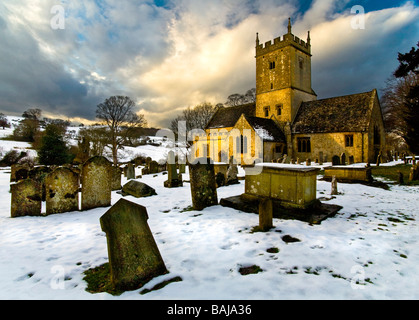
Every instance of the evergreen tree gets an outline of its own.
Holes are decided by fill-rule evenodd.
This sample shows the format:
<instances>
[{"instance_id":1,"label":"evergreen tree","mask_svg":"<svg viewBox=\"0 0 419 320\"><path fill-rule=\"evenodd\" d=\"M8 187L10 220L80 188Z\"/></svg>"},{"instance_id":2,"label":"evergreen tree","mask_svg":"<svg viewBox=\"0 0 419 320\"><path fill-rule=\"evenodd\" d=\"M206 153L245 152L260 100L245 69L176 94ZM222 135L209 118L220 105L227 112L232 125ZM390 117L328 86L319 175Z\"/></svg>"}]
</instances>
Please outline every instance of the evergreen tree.
<instances>
[{"instance_id":1,"label":"evergreen tree","mask_svg":"<svg viewBox=\"0 0 419 320\"><path fill-rule=\"evenodd\" d=\"M64 138L65 133L61 127L53 124L48 124L45 129L40 148L38 151L38 155L40 164L47 165L60 165L71 162L73 157L69 152L69 150L66 145Z\"/></svg>"},{"instance_id":2,"label":"evergreen tree","mask_svg":"<svg viewBox=\"0 0 419 320\"><path fill-rule=\"evenodd\" d=\"M417 83L410 87L408 94L404 98L404 104L405 108L404 119L407 127L406 129L406 133L403 137L409 146L411 152L419 155L419 84ZM403 54L399 53L398 59L400 64L394 74L396 78L405 78L412 74L419 75L419 41L416 49L412 48L410 52Z\"/></svg>"}]
</instances>

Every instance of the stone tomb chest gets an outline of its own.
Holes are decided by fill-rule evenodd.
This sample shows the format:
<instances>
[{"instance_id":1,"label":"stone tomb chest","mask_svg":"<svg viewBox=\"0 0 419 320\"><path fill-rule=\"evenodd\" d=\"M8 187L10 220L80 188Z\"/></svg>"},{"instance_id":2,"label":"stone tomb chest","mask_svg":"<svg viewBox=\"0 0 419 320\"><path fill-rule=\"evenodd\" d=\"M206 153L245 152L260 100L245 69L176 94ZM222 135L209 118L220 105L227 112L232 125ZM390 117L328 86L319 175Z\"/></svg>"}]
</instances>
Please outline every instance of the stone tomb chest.
<instances>
[{"instance_id":1,"label":"stone tomb chest","mask_svg":"<svg viewBox=\"0 0 419 320\"><path fill-rule=\"evenodd\" d=\"M245 168L246 177L245 178L245 195L269 198L281 201L281 205L285 207L305 209L313 204L316 200L317 175L320 169L316 168L308 168L304 166L293 166L285 164L259 164L253 167L249 167Z\"/></svg>"},{"instance_id":2,"label":"stone tomb chest","mask_svg":"<svg viewBox=\"0 0 419 320\"><path fill-rule=\"evenodd\" d=\"M342 182L372 182L371 167L365 167L365 165L360 166L358 163L358 165L354 164L355 165L341 166L333 166L324 168L324 180L330 181L334 175L336 177L337 181Z\"/></svg>"}]
</instances>

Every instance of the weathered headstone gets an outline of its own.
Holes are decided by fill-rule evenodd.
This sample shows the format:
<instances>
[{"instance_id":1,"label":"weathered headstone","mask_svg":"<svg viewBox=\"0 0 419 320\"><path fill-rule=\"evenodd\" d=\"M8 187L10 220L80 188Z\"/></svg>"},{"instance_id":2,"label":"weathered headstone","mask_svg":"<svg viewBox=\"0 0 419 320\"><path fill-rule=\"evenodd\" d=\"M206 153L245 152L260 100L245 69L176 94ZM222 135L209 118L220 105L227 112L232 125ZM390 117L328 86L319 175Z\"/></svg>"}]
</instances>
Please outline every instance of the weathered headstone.
<instances>
[{"instance_id":1,"label":"weathered headstone","mask_svg":"<svg viewBox=\"0 0 419 320\"><path fill-rule=\"evenodd\" d=\"M222 172L218 172L215 177L216 184L217 188L223 186L227 185L226 184L226 180L225 176Z\"/></svg>"},{"instance_id":2,"label":"weathered headstone","mask_svg":"<svg viewBox=\"0 0 419 320\"><path fill-rule=\"evenodd\" d=\"M26 179L10 185L11 189L11 217L32 216L41 216L41 209L42 205L41 200L41 184L38 182L31 179Z\"/></svg>"},{"instance_id":3,"label":"weathered headstone","mask_svg":"<svg viewBox=\"0 0 419 320\"><path fill-rule=\"evenodd\" d=\"M167 164L168 176L168 180L164 182L164 186L168 188L173 188L178 187L183 185L182 180L179 180L175 158L175 153L171 150L168 154Z\"/></svg>"},{"instance_id":4,"label":"weathered headstone","mask_svg":"<svg viewBox=\"0 0 419 320\"><path fill-rule=\"evenodd\" d=\"M311 160L312 159L308 158L306 160L306 166L311 166Z\"/></svg>"},{"instance_id":5,"label":"weathered headstone","mask_svg":"<svg viewBox=\"0 0 419 320\"><path fill-rule=\"evenodd\" d=\"M238 175L238 169L237 164L235 164L232 162L231 161L227 170L227 185L238 184L239 184Z\"/></svg>"},{"instance_id":6,"label":"weathered headstone","mask_svg":"<svg viewBox=\"0 0 419 320\"><path fill-rule=\"evenodd\" d=\"M352 155L348 157L348 159L349 165L354 164L354 156Z\"/></svg>"},{"instance_id":7,"label":"weathered headstone","mask_svg":"<svg viewBox=\"0 0 419 320\"><path fill-rule=\"evenodd\" d=\"M122 290L134 290L150 280L154 277L167 273L165 265L151 231L147 222L148 216L146 208L140 205L131 202L124 199L121 199L113 206L100 218L101 228L106 233L111 277L111 281L115 288Z\"/></svg>"},{"instance_id":8,"label":"weathered headstone","mask_svg":"<svg viewBox=\"0 0 419 320\"><path fill-rule=\"evenodd\" d=\"M214 166L209 158L199 158L195 160L195 164L191 163L190 162L189 167L191 190L193 208L196 210L203 210L204 208L218 204L217 191L215 179Z\"/></svg>"},{"instance_id":9,"label":"weathered headstone","mask_svg":"<svg viewBox=\"0 0 419 320\"><path fill-rule=\"evenodd\" d=\"M130 195L136 197L136 198L147 197L154 195L156 195L155 189L144 183L138 181L132 180L128 182L122 187L122 194L125 195Z\"/></svg>"},{"instance_id":10,"label":"weathered headstone","mask_svg":"<svg viewBox=\"0 0 419 320\"><path fill-rule=\"evenodd\" d=\"M128 180L135 179L135 169L133 164L132 163L128 163L127 166L127 178Z\"/></svg>"},{"instance_id":11,"label":"weathered headstone","mask_svg":"<svg viewBox=\"0 0 419 320\"><path fill-rule=\"evenodd\" d=\"M159 173L159 166L158 162L157 162L153 160L153 161L150 162L149 167L149 174L152 174Z\"/></svg>"},{"instance_id":12,"label":"weathered headstone","mask_svg":"<svg viewBox=\"0 0 419 320\"><path fill-rule=\"evenodd\" d=\"M113 166L112 169L112 183L111 190L113 191L122 189L121 188L121 183L122 169L118 167Z\"/></svg>"},{"instance_id":13,"label":"weathered headstone","mask_svg":"<svg viewBox=\"0 0 419 320\"><path fill-rule=\"evenodd\" d=\"M61 167L48 174L45 179L46 195L46 215L75 211L78 211L79 199L78 193L79 191L79 178L77 173L68 168Z\"/></svg>"},{"instance_id":14,"label":"weathered headstone","mask_svg":"<svg viewBox=\"0 0 419 320\"><path fill-rule=\"evenodd\" d=\"M263 198L259 200L259 228L263 231L267 231L273 227L273 208L272 199L267 198Z\"/></svg>"},{"instance_id":15,"label":"weathered headstone","mask_svg":"<svg viewBox=\"0 0 419 320\"><path fill-rule=\"evenodd\" d=\"M324 160L323 153L321 150L319 153L319 163L318 161L319 165L323 165Z\"/></svg>"},{"instance_id":16,"label":"weathered headstone","mask_svg":"<svg viewBox=\"0 0 419 320\"><path fill-rule=\"evenodd\" d=\"M331 188L331 195L338 195L338 191L337 182L336 176L334 176L332 177Z\"/></svg>"},{"instance_id":17,"label":"weathered headstone","mask_svg":"<svg viewBox=\"0 0 419 320\"><path fill-rule=\"evenodd\" d=\"M403 185L404 183L404 176L402 172L400 171L398 171L398 183L399 185Z\"/></svg>"},{"instance_id":18,"label":"weathered headstone","mask_svg":"<svg viewBox=\"0 0 419 320\"><path fill-rule=\"evenodd\" d=\"M81 210L86 210L98 207L105 207L111 205L111 196L112 166L111 162L104 157L100 156L95 156L86 161L83 165L82 172L82 183L81 206Z\"/></svg>"}]
</instances>

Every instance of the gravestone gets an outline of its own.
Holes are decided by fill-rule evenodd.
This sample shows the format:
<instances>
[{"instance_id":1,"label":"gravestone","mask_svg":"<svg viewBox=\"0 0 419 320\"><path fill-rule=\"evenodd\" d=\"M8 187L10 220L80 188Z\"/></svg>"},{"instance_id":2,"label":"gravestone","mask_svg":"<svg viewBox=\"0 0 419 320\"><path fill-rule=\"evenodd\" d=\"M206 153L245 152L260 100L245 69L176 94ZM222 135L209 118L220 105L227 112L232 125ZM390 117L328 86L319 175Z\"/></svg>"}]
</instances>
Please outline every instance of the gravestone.
<instances>
[{"instance_id":1,"label":"gravestone","mask_svg":"<svg viewBox=\"0 0 419 320\"><path fill-rule=\"evenodd\" d=\"M75 211L78 211L79 207L79 198L78 194L79 190L79 178L77 173L68 168L60 167L47 175L45 179L46 197L46 215Z\"/></svg>"},{"instance_id":2,"label":"gravestone","mask_svg":"<svg viewBox=\"0 0 419 320\"><path fill-rule=\"evenodd\" d=\"M354 164L354 156L352 155L348 157L348 159L349 165Z\"/></svg>"},{"instance_id":3,"label":"gravestone","mask_svg":"<svg viewBox=\"0 0 419 320\"><path fill-rule=\"evenodd\" d=\"M398 171L398 181L397 181L399 185L403 185L404 183L404 176L402 172L400 171Z\"/></svg>"},{"instance_id":4,"label":"gravestone","mask_svg":"<svg viewBox=\"0 0 419 320\"><path fill-rule=\"evenodd\" d=\"M195 164L190 163L189 166L190 179L191 191L193 207L196 210L203 210L204 208L218 204L217 191L215 179L214 166L209 158L199 158L195 160Z\"/></svg>"},{"instance_id":5,"label":"gravestone","mask_svg":"<svg viewBox=\"0 0 419 320\"><path fill-rule=\"evenodd\" d=\"M32 216L41 216L41 209L42 205L41 200L41 184L38 182L31 179L26 179L10 185L11 189L11 217Z\"/></svg>"},{"instance_id":6,"label":"gravestone","mask_svg":"<svg viewBox=\"0 0 419 320\"><path fill-rule=\"evenodd\" d=\"M136 198L147 197L151 196L156 195L155 189L142 182L132 180L128 182L122 187L122 193L125 197L125 195L130 195L136 197Z\"/></svg>"},{"instance_id":7,"label":"gravestone","mask_svg":"<svg viewBox=\"0 0 419 320\"><path fill-rule=\"evenodd\" d=\"M263 198L259 200L259 208L258 206L259 214L259 227L261 231L267 231L273 227L273 204L272 199L267 198Z\"/></svg>"},{"instance_id":8,"label":"gravestone","mask_svg":"<svg viewBox=\"0 0 419 320\"><path fill-rule=\"evenodd\" d=\"M101 228L106 234L110 269L111 281L114 287L120 290L133 290L138 288L155 277L167 273L165 265L151 231L147 222L148 216L146 208L138 204L133 203L124 199L120 199L117 203L108 210L100 219Z\"/></svg>"},{"instance_id":9,"label":"gravestone","mask_svg":"<svg viewBox=\"0 0 419 320\"><path fill-rule=\"evenodd\" d=\"M227 185L226 184L226 180L225 176L222 172L218 172L215 177L216 184L217 188L223 186Z\"/></svg>"},{"instance_id":10,"label":"gravestone","mask_svg":"<svg viewBox=\"0 0 419 320\"><path fill-rule=\"evenodd\" d=\"M235 164L232 162L231 161L227 170L227 185L239 184L238 175L238 169L237 164Z\"/></svg>"},{"instance_id":11,"label":"gravestone","mask_svg":"<svg viewBox=\"0 0 419 320\"><path fill-rule=\"evenodd\" d=\"M377 157L376 164L376 166L379 166L381 162L382 155L381 152L380 152Z\"/></svg>"},{"instance_id":12,"label":"gravestone","mask_svg":"<svg viewBox=\"0 0 419 320\"><path fill-rule=\"evenodd\" d=\"M135 179L135 169L133 164L132 163L128 163L127 166L127 180Z\"/></svg>"},{"instance_id":13,"label":"gravestone","mask_svg":"<svg viewBox=\"0 0 419 320\"><path fill-rule=\"evenodd\" d=\"M46 166L37 166L30 170L28 176L29 178L38 182L41 184L42 192L42 201L46 201L46 196L45 179L48 174L52 171L50 167Z\"/></svg>"},{"instance_id":14,"label":"gravestone","mask_svg":"<svg viewBox=\"0 0 419 320\"><path fill-rule=\"evenodd\" d=\"M121 183L122 169L119 167L112 166L112 181L111 190L113 191L122 189L121 188Z\"/></svg>"},{"instance_id":15,"label":"gravestone","mask_svg":"<svg viewBox=\"0 0 419 320\"><path fill-rule=\"evenodd\" d=\"M335 155L332 157L332 165L340 165L340 162L341 158L339 156Z\"/></svg>"},{"instance_id":16,"label":"gravestone","mask_svg":"<svg viewBox=\"0 0 419 320\"><path fill-rule=\"evenodd\" d=\"M182 180L179 179L177 172L175 157L175 153L171 150L168 154L167 164L168 176L168 180L164 182L164 187L171 188L173 188L183 186Z\"/></svg>"},{"instance_id":17,"label":"gravestone","mask_svg":"<svg viewBox=\"0 0 419 320\"><path fill-rule=\"evenodd\" d=\"M331 188L331 195L338 195L337 181L336 176L334 176L332 177Z\"/></svg>"},{"instance_id":18,"label":"gravestone","mask_svg":"<svg viewBox=\"0 0 419 320\"><path fill-rule=\"evenodd\" d=\"M324 160L323 156L323 152L321 150L319 153L319 163L318 161L319 165L323 165Z\"/></svg>"},{"instance_id":19,"label":"gravestone","mask_svg":"<svg viewBox=\"0 0 419 320\"><path fill-rule=\"evenodd\" d=\"M153 160L149 164L149 174L152 174L159 173L159 166L158 162L157 162Z\"/></svg>"},{"instance_id":20,"label":"gravestone","mask_svg":"<svg viewBox=\"0 0 419 320\"><path fill-rule=\"evenodd\" d=\"M83 165L82 170L82 183L81 206L81 210L86 210L98 207L105 207L111 205L111 196L112 166L111 162L104 157L100 156L95 156L86 161Z\"/></svg>"}]
</instances>

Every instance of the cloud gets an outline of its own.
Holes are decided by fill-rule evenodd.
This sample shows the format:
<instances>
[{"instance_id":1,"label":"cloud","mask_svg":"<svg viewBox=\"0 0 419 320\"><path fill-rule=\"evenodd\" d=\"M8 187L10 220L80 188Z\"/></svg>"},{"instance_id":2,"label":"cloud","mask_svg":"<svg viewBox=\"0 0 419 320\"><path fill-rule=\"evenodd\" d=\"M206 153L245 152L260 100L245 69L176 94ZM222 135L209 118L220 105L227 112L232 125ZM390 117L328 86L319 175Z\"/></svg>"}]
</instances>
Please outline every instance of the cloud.
<instances>
[{"instance_id":1,"label":"cloud","mask_svg":"<svg viewBox=\"0 0 419 320\"><path fill-rule=\"evenodd\" d=\"M61 4L65 10L65 30L53 30L50 25L52 6L61 2L53 0L5 0L0 5L0 36L2 43L0 50L0 113L21 113L30 107L39 107L49 114L93 120L97 104L112 95L123 94L132 97L151 125L167 126L172 118L184 108L206 101L215 103L224 102L231 93L242 93L255 86L255 33L259 32L261 43L285 34L288 16L293 17L293 33L304 39L307 35L307 30L311 30L313 89L322 97L360 92L382 86L397 64L397 52L406 52L417 42L419 9L411 1L399 7L366 12L366 30L353 30L350 23L354 16L350 14L351 0L313 0L305 12L298 12L299 2L295 0L219 0L205 1L201 0L131 1L110 0L98 1L76 1L62 0Z\"/></svg>"}]
</instances>

